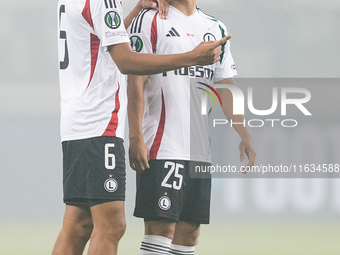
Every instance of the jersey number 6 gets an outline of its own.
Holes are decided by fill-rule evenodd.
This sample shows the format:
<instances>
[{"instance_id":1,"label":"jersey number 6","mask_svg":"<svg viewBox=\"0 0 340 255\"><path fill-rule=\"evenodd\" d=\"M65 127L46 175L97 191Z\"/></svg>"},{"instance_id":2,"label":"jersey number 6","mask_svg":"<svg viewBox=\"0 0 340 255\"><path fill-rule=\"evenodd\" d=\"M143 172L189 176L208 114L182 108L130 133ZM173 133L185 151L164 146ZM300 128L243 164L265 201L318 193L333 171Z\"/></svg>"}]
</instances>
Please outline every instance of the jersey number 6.
<instances>
[{"instance_id":1,"label":"jersey number 6","mask_svg":"<svg viewBox=\"0 0 340 255\"><path fill-rule=\"evenodd\" d=\"M183 169L185 167L181 164L175 163L174 162L166 161L164 165L164 168L167 169L170 167L170 169L161 184L162 187L170 188L174 188L176 190L180 190L182 186L183 181L183 177L180 173L179 175L179 169ZM168 181L171 176L172 176L173 172L175 172L174 177L177 178L178 178L178 182L177 182L174 180L172 184L169 184Z\"/></svg>"},{"instance_id":2,"label":"jersey number 6","mask_svg":"<svg viewBox=\"0 0 340 255\"><path fill-rule=\"evenodd\" d=\"M116 163L115 159L115 155L109 152L109 148L111 148L115 147L115 145L110 143L106 144L105 145L105 165L106 169L111 170L115 169Z\"/></svg>"}]
</instances>

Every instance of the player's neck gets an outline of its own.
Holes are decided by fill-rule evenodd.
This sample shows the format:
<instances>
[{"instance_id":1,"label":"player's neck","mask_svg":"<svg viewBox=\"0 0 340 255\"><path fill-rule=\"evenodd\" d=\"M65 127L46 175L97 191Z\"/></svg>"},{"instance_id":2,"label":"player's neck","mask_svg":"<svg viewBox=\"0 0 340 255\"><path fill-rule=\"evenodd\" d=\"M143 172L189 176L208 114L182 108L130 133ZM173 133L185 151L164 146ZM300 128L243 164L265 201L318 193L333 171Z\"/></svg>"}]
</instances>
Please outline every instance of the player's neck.
<instances>
[{"instance_id":1,"label":"player's neck","mask_svg":"<svg viewBox=\"0 0 340 255\"><path fill-rule=\"evenodd\" d=\"M184 15L189 16L190 16L195 13L196 9L196 0L172 0L171 3L172 6L176 8L184 14Z\"/></svg>"}]
</instances>

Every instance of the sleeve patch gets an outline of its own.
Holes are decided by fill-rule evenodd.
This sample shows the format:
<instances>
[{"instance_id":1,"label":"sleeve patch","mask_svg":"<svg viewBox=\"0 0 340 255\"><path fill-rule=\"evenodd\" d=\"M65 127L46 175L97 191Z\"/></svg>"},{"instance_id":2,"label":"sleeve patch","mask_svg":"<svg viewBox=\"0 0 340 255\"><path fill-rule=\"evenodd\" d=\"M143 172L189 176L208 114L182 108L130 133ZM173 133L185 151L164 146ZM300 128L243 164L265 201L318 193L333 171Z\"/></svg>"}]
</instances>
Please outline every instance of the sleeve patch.
<instances>
[{"instance_id":1,"label":"sleeve patch","mask_svg":"<svg viewBox=\"0 0 340 255\"><path fill-rule=\"evenodd\" d=\"M142 39L138 36L132 36L130 39L131 48L136 52L140 52L143 48L143 43Z\"/></svg>"},{"instance_id":2,"label":"sleeve patch","mask_svg":"<svg viewBox=\"0 0 340 255\"><path fill-rule=\"evenodd\" d=\"M104 19L107 26L112 29L117 29L121 24L121 18L118 13L114 11L111 11L106 14Z\"/></svg>"}]
</instances>

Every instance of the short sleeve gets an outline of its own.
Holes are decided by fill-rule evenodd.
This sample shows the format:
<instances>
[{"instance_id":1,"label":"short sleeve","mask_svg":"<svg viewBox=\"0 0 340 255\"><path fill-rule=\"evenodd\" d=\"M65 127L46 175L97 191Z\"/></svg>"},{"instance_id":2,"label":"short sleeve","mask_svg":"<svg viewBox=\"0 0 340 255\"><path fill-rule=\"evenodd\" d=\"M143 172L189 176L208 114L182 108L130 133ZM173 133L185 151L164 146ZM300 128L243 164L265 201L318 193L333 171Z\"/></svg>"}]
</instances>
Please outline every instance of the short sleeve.
<instances>
[{"instance_id":1,"label":"short sleeve","mask_svg":"<svg viewBox=\"0 0 340 255\"><path fill-rule=\"evenodd\" d=\"M148 53L154 53L152 41L155 37L157 37L157 31L152 31L154 26L157 21L157 10L151 9L143 9L139 14L133 21L127 31L130 37L131 47L135 52Z\"/></svg>"},{"instance_id":2,"label":"short sleeve","mask_svg":"<svg viewBox=\"0 0 340 255\"><path fill-rule=\"evenodd\" d=\"M230 78L238 74L237 73L237 72L235 63L230 50L230 41L228 40L226 44L222 46L222 52L221 59L216 65L214 82L216 82L220 81L224 79ZM222 35L222 38L228 34L227 30L224 24L220 22L218 23L220 23L219 27Z\"/></svg>"},{"instance_id":3,"label":"short sleeve","mask_svg":"<svg viewBox=\"0 0 340 255\"><path fill-rule=\"evenodd\" d=\"M124 24L123 12L121 2L117 0L96 0L91 2L91 8L93 23L93 28L96 35L100 39L102 47L106 47L110 45L118 44L126 42L129 42L129 40Z\"/></svg>"}]
</instances>

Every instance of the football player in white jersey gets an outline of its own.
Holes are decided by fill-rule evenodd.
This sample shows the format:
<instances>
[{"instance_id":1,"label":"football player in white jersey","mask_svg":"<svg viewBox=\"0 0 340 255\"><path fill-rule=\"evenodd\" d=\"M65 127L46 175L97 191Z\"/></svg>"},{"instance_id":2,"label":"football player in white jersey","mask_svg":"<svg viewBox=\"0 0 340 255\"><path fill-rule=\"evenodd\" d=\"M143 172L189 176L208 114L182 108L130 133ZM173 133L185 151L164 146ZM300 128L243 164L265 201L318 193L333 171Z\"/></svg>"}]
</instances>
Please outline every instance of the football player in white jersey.
<instances>
[{"instance_id":1,"label":"football player in white jersey","mask_svg":"<svg viewBox=\"0 0 340 255\"><path fill-rule=\"evenodd\" d=\"M192 133L197 128L191 127L191 118L193 114L190 101L194 100L194 104L200 105L200 96L194 97L203 91L195 88L213 89L215 83L235 85L232 77L237 74L234 62L230 50L229 40L222 48L221 60L215 64L207 65L196 65L154 75L146 76L128 75L128 110L130 147L129 152L130 164L133 169L138 171L136 202L134 216L144 218L145 224L145 235L138 255L168 254L185 255L193 255L199 232L200 224L209 224L211 178L190 178L190 168L196 165L210 165L211 161L210 153L209 132L207 125L207 116L195 123L204 135L194 137L200 144L199 149L190 148ZM127 30L130 36L131 46L135 51L145 53L164 54L181 53L192 49L203 41L212 41L219 40L228 34L224 24L196 7L196 0L172 0L167 20L161 20L154 9L143 9ZM253 147L248 129L242 125L233 125L241 138L240 149L242 162L246 153L249 159L249 168L254 164L256 154ZM223 110L227 118L235 123L243 123L244 116L232 115L232 95L228 89L217 89L221 98Z\"/></svg>"},{"instance_id":2,"label":"football player in white jersey","mask_svg":"<svg viewBox=\"0 0 340 255\"><path fill-rule=\"evenodd\" d=\"M221 46L229 37L218 42L202 44L194 50L180 55L157 56L152 54L141 54L133 52L124 25L128 26L133 16L138 14L142 7L143 2L152 6L153 0L141 0L123 23L122 3L118 0L59 0L58 7L58 16L59 40L58 44L60 65L59 69L61 101L61 135L63 154L63 178L64 200L66 207L63 224L52 253L53 255L82 254L87 241L91 238L88 254L116 254L118 243L125 230L124 204L125 196L125 159L123 142L126 111L126 88L125 79L121 73L150 74L167 71L184 66L189 66L195 64L209 64L218 61ZM160 4L165 0L158 0Z\"/></svg>"}]
</instances>

